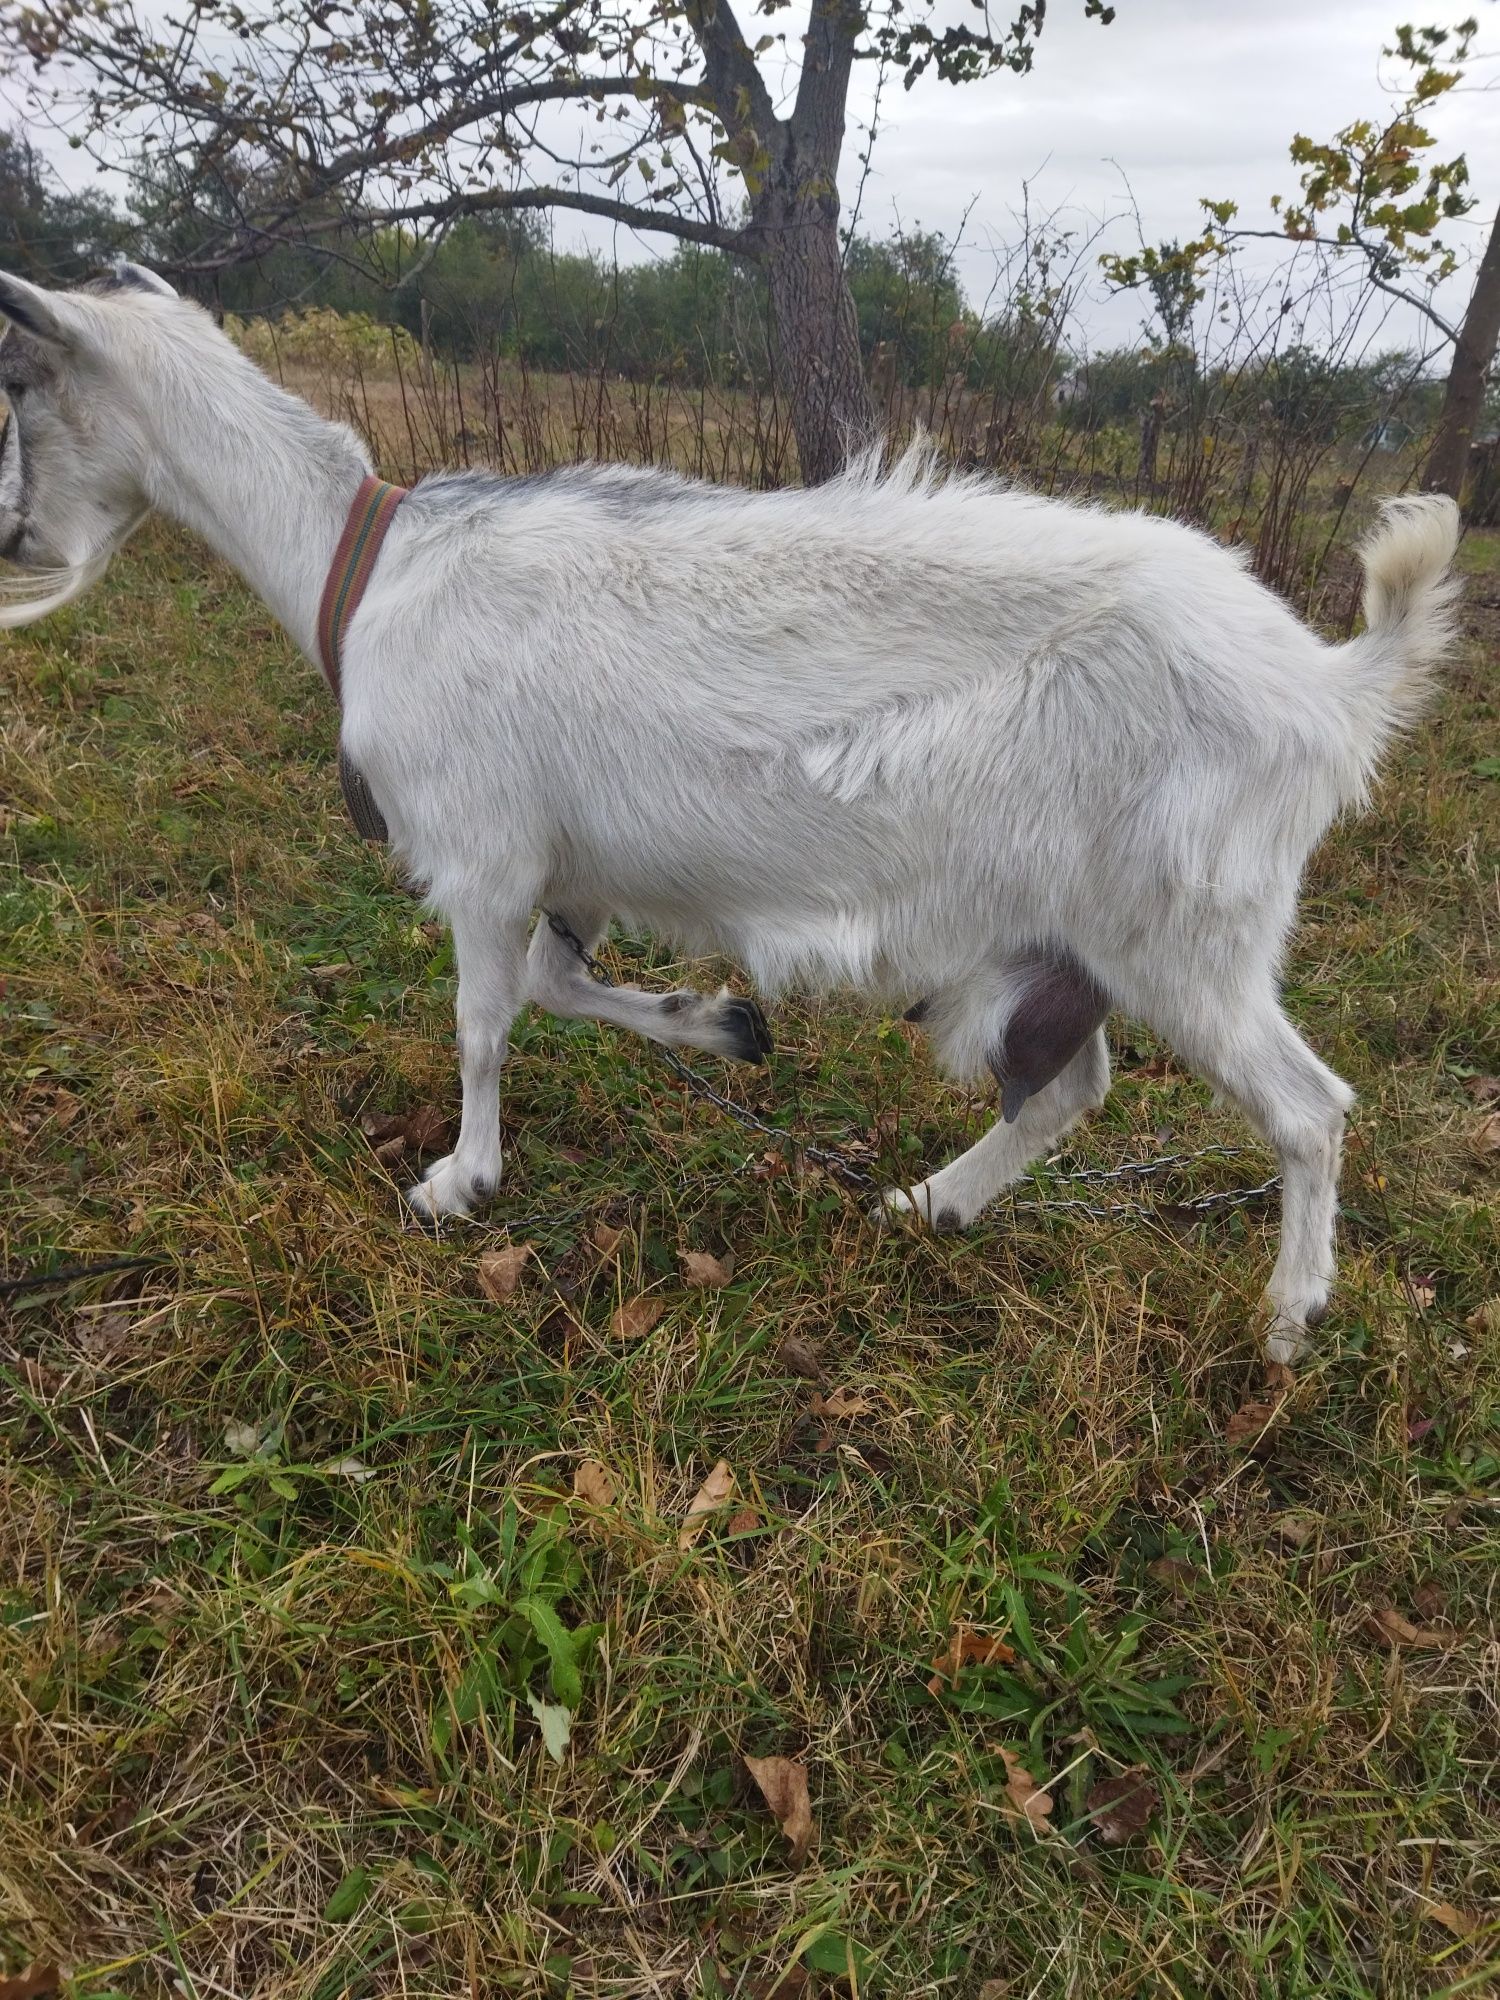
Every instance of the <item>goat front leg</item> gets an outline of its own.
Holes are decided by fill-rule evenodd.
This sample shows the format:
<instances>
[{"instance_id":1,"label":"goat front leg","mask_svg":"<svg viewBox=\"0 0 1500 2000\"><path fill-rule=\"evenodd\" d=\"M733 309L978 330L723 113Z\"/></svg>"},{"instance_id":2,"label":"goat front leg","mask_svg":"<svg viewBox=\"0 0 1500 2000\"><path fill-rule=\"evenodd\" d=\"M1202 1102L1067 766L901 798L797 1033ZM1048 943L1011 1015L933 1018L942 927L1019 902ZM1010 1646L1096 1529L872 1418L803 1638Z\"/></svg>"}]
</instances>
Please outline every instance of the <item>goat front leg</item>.
<instances>
[{"instance_id":1,"label":"goat front leg","mask_svg":"<svg viewBox=\"0 0 1500 2000\"><path fill-rule=\"evenodd\" d=\"M415 1213L427 1221L464 1214L492 1198L499 1186L502 1163L498 1088L511 1025L526 996L527 919L525 915L500 922L468 912L455 914L451 924L458 967L457 1034L462 1090L461 1131L454 1151L428 1168L422 1180L407 1190L406 1199Z\"/></svg>"}]
</instances>

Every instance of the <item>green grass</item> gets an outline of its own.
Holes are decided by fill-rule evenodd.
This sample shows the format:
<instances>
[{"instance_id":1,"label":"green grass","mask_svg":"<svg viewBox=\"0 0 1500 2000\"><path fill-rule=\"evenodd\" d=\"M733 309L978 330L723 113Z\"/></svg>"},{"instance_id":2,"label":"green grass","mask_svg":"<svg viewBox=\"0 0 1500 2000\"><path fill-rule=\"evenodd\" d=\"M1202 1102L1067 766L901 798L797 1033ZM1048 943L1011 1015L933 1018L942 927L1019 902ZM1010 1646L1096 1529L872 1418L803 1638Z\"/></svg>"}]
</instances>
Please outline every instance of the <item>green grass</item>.
<instances>
[{"instance_id":1,"label":"green grass","mask_svg":"<svg viewBox=\"0 0 1500 2000\"><path fill-rule=\"evenodd\" d=\"M683 1095L645 1046L607 1030L528 1020L506 1075L507 1179L492 1225L410 1235L361 1116L454 1102L449 945L341 817L322 687L234 583L190 546L153 532L89 601L0 649L0 1260L5 1270L132 1252L165 1254L168 1268L0 1305L0 1971L60 1961L72 1995L466 1995L1318 1996L1488 1994L1500 1983L1496 1814L1497 1181L1475 1080L1500 1071L1496 658L1500 542L1471 540L1475 636L1435 719L1396 755L1371 815L1338 830L1313 862L1289 983L1292 1012L1361 1096L1346 1174L1343 1279L1318 1349L1254 1452L1225 1435L1239 1405L1264 1394L1254 1329L1275 1220L1259 1208L1190 1228L1009 1207L967 1241L877 1235L827 1180L774 1170L746 1134ZM759 1108L880 1149L898 1177L950 1153L989 1113L940 1083L901 1026L841 1008L780 1005L772 1070L736 1083ZM1075 1149L1094 1164L1245 1135L1139 1028L1119 1023L1116 1092ZM805 1762L819 1830L798 1871L742 1760L781 1753ZM1090 1786L1140 1764L1161 1793L1148 1830L1114 1849L1089 1824ZM931 1694L932 1663L962 1623L1007 1636L1015 1654ZM492 1304L476 1278L508 1215L538 1218L520 1289ZM828 1420L780 1347L793 1334L867 1410ZM679 1547L687 1505L718 1458L734 1467L737 1508ZM1003 1750L1052 1783L1049 1824L1013 1812ZM727 1287L687 1288L685 1249L735 1252ZM1195 1169L1194 1192L1269 1172L1255 1152ZM648 1293L666 1310L640 1338L611 1332L615 1308ZM1443 1643L1387 1644L1368 1618L1388 1607ZM609 1469L612 1508L571 1498L583 1459ZM543 1746L536 1708L572 1714L560 1763ZM587 1247L600 1218L625 1230L612 1256ZM624 940L647 979L668 966Z\"/></svg>"}]
</instances>

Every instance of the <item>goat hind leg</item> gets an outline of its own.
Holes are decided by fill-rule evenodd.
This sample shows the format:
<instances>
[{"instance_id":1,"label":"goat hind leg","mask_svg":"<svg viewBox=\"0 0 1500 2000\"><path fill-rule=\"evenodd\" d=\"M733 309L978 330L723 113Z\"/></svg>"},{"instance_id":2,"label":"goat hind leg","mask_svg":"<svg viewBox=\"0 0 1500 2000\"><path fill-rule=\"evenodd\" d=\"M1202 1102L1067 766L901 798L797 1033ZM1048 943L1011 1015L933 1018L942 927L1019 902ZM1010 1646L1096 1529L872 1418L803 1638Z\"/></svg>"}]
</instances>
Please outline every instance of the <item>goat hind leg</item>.
<instances>
[{"instance_id":1,"label":"goat hind leg","mask_svg":"<svg viewBox=\"0 0 1500 2000\"><path fill-rule=\"evenodd\" d=\"M1109 1086L1109 1056L1103 1031L1097 1028L1054 1078L1027 1097L1010 1120L997 1120L973 1146L914 1188L889 1190L882 1198L881 1215L914 1213L939 1233L957 1232L971 1224L990 1201L1022 1175L1032 1160L1047 1153L1080 1117L1102 1105Z\"/></svg>"},{"instance_id":2,"label":"goat hind leg","mask_svg":"<svg viewBox=\"0 0 1500 2000\"><path fill-rule=\"evenodd\" d=\"M1308 1329L1317 1325L1326 1310L1336 1270L1335 1237L1339 1174L1345 1118L1355 1096L1349 1086L1317 1058L1282 1011L1273 992L1255 995L1230 1008L1221 987L1198 1020L1184 1025L1148 1014L1150 1025L1237 1104L1277 1156L1283 1182L1282 1227L1278 1259L1267 1289L1266 1355L1271 1362L1291 1365L1308 1351Z\"/></svg>"},{"instance_id":3,"label":"goat hind leg","mask_svg":"<svg viewBox=\"0 0 1500 2000\"><path fill-rule=\"evenodd\" d=\"M695 1048L750 1063L763 1063L773 1048L769 1027L757 1002L724 991L709 996L687 988L654 995L634 986L605 986L591 978L569 940L553 931L545 916L533 932L527 964L529 995L538 1005L562 1019L594 1019L638 1033L669 1046ZM606 926L604 912L559 912L562 920L587 949L592 949Z\"/></svg>"}]
</instances>

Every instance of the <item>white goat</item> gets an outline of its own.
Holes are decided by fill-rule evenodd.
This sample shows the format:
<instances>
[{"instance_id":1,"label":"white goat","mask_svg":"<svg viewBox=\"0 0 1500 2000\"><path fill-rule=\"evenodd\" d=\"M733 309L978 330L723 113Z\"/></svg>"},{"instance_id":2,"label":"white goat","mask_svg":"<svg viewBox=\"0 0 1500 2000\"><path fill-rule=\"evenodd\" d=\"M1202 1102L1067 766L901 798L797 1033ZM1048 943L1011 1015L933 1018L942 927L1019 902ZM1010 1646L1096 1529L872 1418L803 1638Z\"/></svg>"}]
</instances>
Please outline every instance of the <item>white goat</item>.
<instances>
[{"instance_id":1,"label":"white goat","mask_svg":"<svg viewBox=\"0 0 1500 2000\"><path fill-rule=\"evenodd\" d=\"M1280 1009L1277 972L1306 857L1341 807L1360 801L1383 745L1421 703L1426 677L1452 640L1457 510L1444 498L1395 501L1365 553L1365 635L1328 646L1218 545L1172 521L1043 501L974 477L938 481L921 455L887 476L869 459L824 488L759 494L601 466L518 480L461 473L424 478L400 508L344 645L343 743L384 812L393 846L452 926L459 968L460 1137L407 1198L427 1218L463 1214L495 1193L501 1169L498 1081L513 1017L529 999L564 1017L604 1019L668 1043L752 1058L762 1051L756 1011L733 997L600 989L546 923L527 929L543 906L592 943L612 916L739 959L762 985L852 986L918 1010L951 1072L1000 1079L1004 1118L957 1160L884 1205L960 1229L1106 1094L1106 1011L1137 1015L1234 1101L1277 1152L1285 1182L1283 1242L1269 1289L1271 1358L1293 1360L1331 1290L1338 1162L1350 1090L1313 1055ZM0 276L0 374L16 413L0 452L0 552L28 569L0 620L18 626L78 594L150 508L194 530L245 577L311 657L324 576L369 461L359 441L271 383L193 306L148 273L127 266L95 287L58 295Z\"/></svg>"}]
</instances>

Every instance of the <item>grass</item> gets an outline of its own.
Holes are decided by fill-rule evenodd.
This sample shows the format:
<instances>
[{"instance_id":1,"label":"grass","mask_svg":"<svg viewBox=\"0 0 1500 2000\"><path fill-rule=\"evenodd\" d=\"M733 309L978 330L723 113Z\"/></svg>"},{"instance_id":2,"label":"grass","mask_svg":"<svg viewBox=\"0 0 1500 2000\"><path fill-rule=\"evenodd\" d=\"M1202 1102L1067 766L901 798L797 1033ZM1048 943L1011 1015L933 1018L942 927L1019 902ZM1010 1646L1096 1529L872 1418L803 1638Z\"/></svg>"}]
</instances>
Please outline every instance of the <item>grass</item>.
<instances>
[{"instance_id":1,"label":"grass","mask_svg":"<svg viewBox=\"0 0 1500 2000\"><path fill-rule=\"evenodd\" d=\"M644 1046L602 1029L527 1021L506 1078L507 1179L493 1222L431 1239L403 1232L395 1191L411 1161L377 1159L361 1119L455 1105L449 945L341 815L321 685L234 582L192 546L153 530L91 599L0 649L0 1261L7 1272L136 1251L167 1266L0 1304L0 1971L57 1962L70 1996L782 1996L1483 1995L1500 1985L1496 1802L1497 1185L1479 1080L1500 1070L1495 656L1500 540L1470 539L1472 641L1435 719L1396 755L1370 815L1335 832L1314 861L1289 980L1292 1012L1362 1097L1346 1174L1343 1279L1315 1361L1249 1440L1232 1417L1264 1394L1254 1329L1275 1216L1099 1222L1040 1202L958 1242L875 1234L828 1180L797 1174L674 1084ZM738 1086L761 1108L881 1150L899 1175L952 1151L988 1112L939 1083L906 1030L835 1006L779 1006L773 1069ZM1116 1024L1117 1089L1076 1150L1096 1164L1244 1136L1141 1030ZM819 1824L797 1869L744 1757L799 1759ZM1160 1796L1147 1828L1113 1848L1090 1820L1091 1787L1140 1766ZM493 1302L477 1278L512 1216L535 1247L513 1295ZM958 1628L1005 1635L1014 1654L928 1684ZM722 1458L737 1492L689 1548L678 1533L694 1493ZM1198 1166L1180 1191L1263 1177L1255 1154ZM687 1287L683 1251L735 1254L727 1285ZM612 1316L644 1294L664 1311L633 1337ZM573 1496L585 1460L606 1468L612 1503ZM1051 1814L1017 1811L1022 1768L1049 1787ZM644 977L669 976L661 956L622 940ZM857 1397L857 1415L814 1413L831 1388Z\"/></svg>"}]
</instances>

